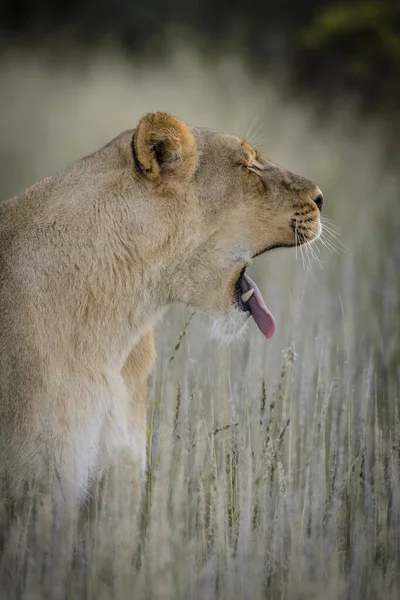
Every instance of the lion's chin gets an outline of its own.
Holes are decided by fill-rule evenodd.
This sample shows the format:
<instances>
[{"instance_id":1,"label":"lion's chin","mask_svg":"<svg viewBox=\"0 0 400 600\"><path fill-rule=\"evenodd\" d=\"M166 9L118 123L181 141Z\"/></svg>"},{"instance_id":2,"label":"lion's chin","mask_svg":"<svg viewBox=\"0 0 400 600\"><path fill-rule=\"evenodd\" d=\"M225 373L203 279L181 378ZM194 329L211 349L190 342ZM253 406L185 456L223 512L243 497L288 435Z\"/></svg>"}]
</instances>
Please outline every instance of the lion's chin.
<instances>
[{"instance_id":1,"label":"lion's chin","mask_svg":"<svg viewBox=\"0 0 400 600\"><path fill-rule=\"evenodd\" d=\"M211 334L212 339L224 344L228 344L241 338L242 338L249 329L248 326L250 314L242 311L238 308L236 308L224 317L214 318Z\"/></svg>"}]
</instances>

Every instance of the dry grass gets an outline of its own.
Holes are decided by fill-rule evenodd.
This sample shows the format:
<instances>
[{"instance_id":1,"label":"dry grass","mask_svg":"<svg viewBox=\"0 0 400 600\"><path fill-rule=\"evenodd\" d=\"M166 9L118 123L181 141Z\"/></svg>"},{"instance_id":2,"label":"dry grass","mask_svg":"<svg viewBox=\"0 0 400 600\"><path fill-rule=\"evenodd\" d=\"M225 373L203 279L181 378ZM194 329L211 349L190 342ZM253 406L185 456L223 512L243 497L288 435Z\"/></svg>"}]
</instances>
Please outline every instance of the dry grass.
<instances>
[{"instance_id":1,"label":"dry grass","mask_svg":"<svg viewBox=\"0 0 400 600\"><path fill-rule=\"evenodd\" d=\"M127 498L122 501L118 484L108 502L119 503L118 522L95 517L91 529L70 526L71 541L57 545L57 525L51 522L33 489L30 527L15 526L11 546L15 558L11 572L0 566L3 583L2 598L38 598L233 599L394 599L400 596L400 428L399 412L400 242L396 227L399 175L389 164L376 128L372 130L339 110L329 123L318 121L311 109L283 101L266 83L250 81L238 63L226 60L211 67L187 55L158 70L128 66L112 58L80 68L52 68L42 59L10 58L0 70L2 194L9 195L107 141L124 128L132 127L142 113L161 107L191 122L245 135L255 116L259 114L259 148L278 162L317 181L326 195L325 215L341 230L340 242L331 235L326 242L339 247L334 253L321 244L312 247L318 261L293 251L272 253L257 260L253 269L277 320L277 335L268 343L254 328L243 342L222 348L209 340L209 320L197 314L187 326L191 312L179 307L170 311L158 330L158 363L149 389L149 473L136 534ZM122 522L126 537L119 538ZM1 514L3 527L8 516Z\"/></svg>"}]
</instances>

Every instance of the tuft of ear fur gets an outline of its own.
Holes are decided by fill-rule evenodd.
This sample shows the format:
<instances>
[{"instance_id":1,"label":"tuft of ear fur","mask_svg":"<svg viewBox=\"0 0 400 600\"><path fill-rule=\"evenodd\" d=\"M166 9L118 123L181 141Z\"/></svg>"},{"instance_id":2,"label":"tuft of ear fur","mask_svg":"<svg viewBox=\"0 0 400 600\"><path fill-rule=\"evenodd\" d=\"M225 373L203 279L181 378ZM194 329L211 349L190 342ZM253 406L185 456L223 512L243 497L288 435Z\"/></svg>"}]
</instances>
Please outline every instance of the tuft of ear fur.
<instances>
[{"instance_id":1,"label":"tuft of ear fur","mask_svg":"<svg viewBox=\"0 0 400 600\"><path fill-rule=\"evenodd\" d=\"M194 138L186 124L168 113L162 112L146 114L140 121L135 131L132 144L135 161L141 172L153 188L170 189L174 190L188 183L196 168L198 155Z\"/></svg>"}]
</instances>

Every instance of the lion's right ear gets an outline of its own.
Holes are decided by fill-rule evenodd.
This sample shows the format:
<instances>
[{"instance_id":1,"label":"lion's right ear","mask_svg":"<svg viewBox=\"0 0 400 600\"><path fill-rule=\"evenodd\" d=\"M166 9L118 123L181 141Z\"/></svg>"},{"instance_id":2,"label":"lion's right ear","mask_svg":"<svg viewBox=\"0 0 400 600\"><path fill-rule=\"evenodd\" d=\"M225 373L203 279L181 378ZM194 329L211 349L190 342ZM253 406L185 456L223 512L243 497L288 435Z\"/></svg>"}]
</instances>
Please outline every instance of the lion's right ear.
<instances>
[{"instance_id":1,"label":"lion's right ear","mask_svg":"<svg viewBox=\"0 0 400 600\"><path fill-rule=\"evenodd\" d=\"M141 119L134 133L132 147L136 164L139 170L153 188L173 191L189 182L196 168L198 155L194 138L186 124L168 113L162 112L148 114Z\"/></svg>"}]
</instances>

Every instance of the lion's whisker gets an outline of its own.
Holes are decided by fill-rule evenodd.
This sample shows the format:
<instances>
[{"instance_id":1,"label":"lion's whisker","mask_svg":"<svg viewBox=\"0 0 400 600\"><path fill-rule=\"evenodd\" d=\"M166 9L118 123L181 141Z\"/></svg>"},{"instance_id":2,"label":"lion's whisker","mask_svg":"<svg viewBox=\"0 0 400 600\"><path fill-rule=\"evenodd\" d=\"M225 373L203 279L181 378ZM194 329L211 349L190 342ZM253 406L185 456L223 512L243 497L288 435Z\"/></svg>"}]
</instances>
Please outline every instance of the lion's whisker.
<instances>
[{"instance_id":1,"label":"lion's whisker","mask_svg":"<svg viewBox=\"0 0 400 600\"><path fill-rule=\"evenodd\" d=\"M327 249L329 251L334 253L338 253L339 249L339 248L330 242L326 237L321 234L320 238L319 239L321 243L321 245Z\"/></svg>"},{"instance_id":2,"label":"lion's whisker","mask_svg":"<svg viewBox=\"0 0 400 600\"><path fill-rule=\"evenodd\" d=\"M321 269L322 267L322 262L318 256L316 250L316 249L313 244L309 243L305 245L306 250L308 253L311 261L311 258L317 262ZM308 233L314 233L306 226L308 225L304 224L304 227Z\"/></svg>"},{"instance_id":3,"label":"lion's whisker","mask_svg":"<svg viewBox=\"0 0 400 600\"><path fill-rule=\"evenodd\" d=\"M332 230L337 232L340 233L340 229L338 225L329 219L325 217L321 217L321 221L325 227L332 229Z\"/></svg>"},{"instance_id":4,"label":"lion's whisker","mask_svg":"<svg viewBox=\"0 0 400 600\"><path fill-rule=\"evenodd\" d=\"M256 115L253 120L251 124L245 137L245 138L248 142L250 145L254 145L255 136L256 136L260 129L262 125L261 122L258 126L257 129L253 130L257 123L260 118L260 115Z\"/></svg>"},{"instance_id":5,"label":"lion's whisker","mask_svg":"<svg viewBox=\"0 0 400 600\"><path fill-rule=\"evenodd\" d=\"M332 226L329 222L327 223L325 217L322 221L323 228L321 234L321 241L327 245L332 251L337 253L342 252L349 254L350 252L349 248L339 239L340 234L338 228L332 229L330 228L335 226Z\"/></svg>"},{"instance_id":6,"label":"lion's whisker","mask_svg":"<svg viewBox=\"0 0 400 600\"><path fill-rule=\"evenodd\" d=\"M299 247L301 254L303 266L303 269L311 274L311 267L310 263L309 258L306 251L303 251L304 245L300 243ZM298 233L296 228L295 234L296 242L298 238ZM298 242L301 242L300 238Z\"/></svg>"}]
</instances>

